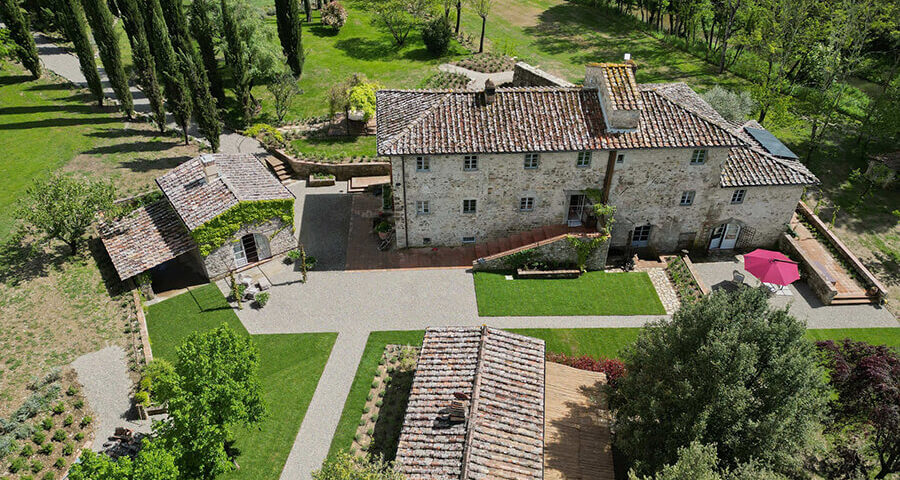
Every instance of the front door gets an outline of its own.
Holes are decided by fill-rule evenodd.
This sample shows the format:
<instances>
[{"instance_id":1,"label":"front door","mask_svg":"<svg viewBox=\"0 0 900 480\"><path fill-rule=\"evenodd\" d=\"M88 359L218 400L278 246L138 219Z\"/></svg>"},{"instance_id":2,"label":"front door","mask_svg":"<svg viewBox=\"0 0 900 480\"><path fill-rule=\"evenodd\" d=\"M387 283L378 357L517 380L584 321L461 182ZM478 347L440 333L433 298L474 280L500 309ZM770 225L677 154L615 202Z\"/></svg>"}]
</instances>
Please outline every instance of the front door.
<instances>
[{"instance_id":1,"label":"front door","mask_svg":"<svg viewBox=\"0 0 900 480\"><path fill-rule=\"evenodd\" d=\"M241 240L233 244L233 252L236 269L249 264L258 262L260 259L258 248L253 234L249 234L242 237Z\"/></svg>"},{"instance_id":2,"label":"front door","mask_svg":"<svg viewBox=\"0 0 900 480\"><path fill-rule=\"evenodd\" d=\"M721 249L726 250L733 249L735 246L740 233L741 227L737 224L721 224L714 229L709 245L709 249Z\"/></svg>"},{"instance_id":3,"label":"front door","mask_svg":"<svg viewBox=\"0 0 900 480\"><path fill-rule=\"evenodd\" d=\"M569 201L569 206L566 219L568 227L581 227L584 221L585 209L587 202L586 196L582 194L571 194Z\"/></svg>"}]
</instances>

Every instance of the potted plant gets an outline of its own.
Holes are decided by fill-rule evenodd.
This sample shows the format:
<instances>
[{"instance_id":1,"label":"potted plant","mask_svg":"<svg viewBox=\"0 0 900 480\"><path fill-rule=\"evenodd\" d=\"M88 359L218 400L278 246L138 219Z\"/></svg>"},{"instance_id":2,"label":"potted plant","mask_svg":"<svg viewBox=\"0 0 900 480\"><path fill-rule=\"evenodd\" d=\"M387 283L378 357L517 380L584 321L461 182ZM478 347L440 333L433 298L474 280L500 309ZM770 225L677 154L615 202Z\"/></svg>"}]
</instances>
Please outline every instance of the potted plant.
<instances>
[{"instance_id":1,"label":"potted plant","mask_svg":"<svg viewBox=\"0 0 900 480\"><path fill-rule=\"evenodd\" d=\"M313 270L316 264L317 264L317 260L315 256L308 255L306 258L306 269L309 270Z\"/></svg>"},{"instance_id":2,"label":"potted plant","mask_svg":"<svg viewBox=\"0 0 900 480\"><path fill-rule=\"evenodd\" d=\"M286 256L285 261L288 264L294 263L302 258L302 254L299 248L288 251Z\"/></svg>"},{"instance_id":3,"label":"potted plant","mask_svg":"<svg viewBox=\"0 0 900 480\"><path fill-rule=\"evenodd\" d=\"M383 220L375 226L375 231L382 240L386 239L389 235L393 228L389 222Z\"/></svg>"}]
</instances>

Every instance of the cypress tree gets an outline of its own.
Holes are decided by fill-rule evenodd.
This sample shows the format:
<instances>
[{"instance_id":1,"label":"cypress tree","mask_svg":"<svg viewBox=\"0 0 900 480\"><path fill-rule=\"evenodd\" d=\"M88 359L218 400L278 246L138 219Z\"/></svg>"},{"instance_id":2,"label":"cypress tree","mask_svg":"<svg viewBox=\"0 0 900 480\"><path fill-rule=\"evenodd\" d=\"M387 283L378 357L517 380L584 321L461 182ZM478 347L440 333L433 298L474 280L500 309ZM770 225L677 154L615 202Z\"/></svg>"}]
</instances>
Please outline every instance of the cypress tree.
<instances>
[{"instance_id":1,"label":"cypress tree","mask_svg":"<svg viewBox=\"0 0 900 480\"><path fill-rule=\"evenodd\" d=\"M101 80L97 68L93 48L89 39L86 19L83 8L79 0L57 0L57 20L63 29L67 38L73 43L79 62L81 70L87 82L88 88L93 96L97 99L99 105L103 106L104 95Z\"/></svg>"},{"instance_id":2,"label":"cypress tree","mask_svg":"<svg viewBox=\"0 0 900 480\"><path fill-rule=\"evenodd\" d=\"M225 99L223 85L219 71L215 51L215 44L216 28L210 16L212 11L215 7L213 2L206 0L194 0L191 6L191 12L190 25L198 44L204 67L209 78L210 90L219 103L223 103Z\"/></svg>"},{"instance_id":3,"label":"cypress tree","mask_svg":"<svg viewBox=\"0 0 900 480\"><path fill-rule=\"evenodd\" d=\"M0 17L6 25L10 32L10 36L17 47L16 52L19 59L23 66L30 71L35 78L39 78L41 74L41 66L34 39L31 33L27 19L18 5L16 0L0 0Z\"/></svg>"},{"instance_id":4,"label":"cypress tree","mask_svg":"<svg viewBox=\"0 0 900 480\"><path fill-rule=\"evenodd\" d=\"M216 107L216 103L210 92L209 83L206 73L200 66L201 61L189 34L181 0L162 0L160 3L165 16L171 40L179 59L182 73L191 91L194 104L195 117L200 131L204 134L214 151L217 151L222 128Z\"/></svg>"},{"instance_id":5,"label":"cypress tree","mask_svg":"<svg viewBox=\"0 0 900 480\"><path fill-rule=\"evenodd\" d=\"M133 114L133 101L129 87L128 79L125 73L117 37L113 29L113 17L105 0L83 0L83 4L104 68L119 102L121 108L129 119Z\"/></svg>"},{"instance_id":6,"label":"cypress tree","mask_svg":"<svg viewBox=\"0 0 900 480\"><path fill-rule=\"evenodd\" d=\"M277 27L281 45L288 64L295 76L299 78L302 73L303 64L305 59L305 55L302 44L301 15L301 8L298 0L275 0Z\"/></svg>"},{"instance_id":7,"label":"cypress tree","mask_svg":"<svg viewBox=\"0 0 900 480\"><path fill-rule=\"evenodd\" d=\"M144 7L147 14L145 28L160 76L163 80L164 90L167 103L183 133L185 143L188 143L188 125L192 112L192 106L189 87L183 78L179 60L171 43L159 0L145 0Z\"/></svg>"},{"instance_id":8,"label":"cypress tree","mask_svg":"<svg viewBox=\"0 0 900 480\"><path fill-rule=\"evenodd\" d=\"M156 73L155 61L151 53L145 29L145 22L139 6L136 0L119 0L118 5L121 12L125 29L129 37L132 47L133 60L138 74L140 84L149 101L155 122L162 133L165 129L166 115L159 83Z\"/></svg>"},{"instance_id":9,"label":"cypress tree","mask_svg":"<svg viewBox=\"0 0 900 480\"><path fill-rule=\"evenodd\" d=\"M227 61L231 68L234 90L242 109L242 116L245 121L250 119L251 115L250 76L248 60L245 53L244 45L239 36L237 22L227 0L220 0L222 17L223 33L226 44L225 52Z\"/></svg>"}]
</instances>

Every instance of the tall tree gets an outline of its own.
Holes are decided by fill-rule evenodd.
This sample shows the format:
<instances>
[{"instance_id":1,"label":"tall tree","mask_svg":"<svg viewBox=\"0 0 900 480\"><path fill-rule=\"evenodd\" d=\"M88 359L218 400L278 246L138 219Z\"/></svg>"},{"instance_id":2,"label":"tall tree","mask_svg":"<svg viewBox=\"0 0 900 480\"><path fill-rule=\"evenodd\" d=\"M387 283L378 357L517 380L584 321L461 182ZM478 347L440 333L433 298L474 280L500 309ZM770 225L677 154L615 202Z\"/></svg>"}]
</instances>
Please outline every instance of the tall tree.
<instances>
[{"instance_id":1,"label":"tall tree","mask_svg":"<svg viewBox=\"0 0 900 480\"><path fill-rule=\"evenodd\" d=\"M179 59L170 40L162 9L159 0L144 0L145 11L147 12L145 27L158 70L163 79L164 91L168 107L173 114L177 123L182 130L185 143L188 143L188 125L190 121L192 112L192 103L189 89L183 77Z\"/></svg>"},{"instance_id":2,"label":"tall tree","mask_svg":"<svg viewBox=\"0 0 900 480\"><path fill-rule=\"evenodd\" d=\"M485 33L486 21L487 18L490 13L493 1L491 0L471 0L473 7L482 20L480 41L478 53L482 53L483 49Z\"/></svg>"},{"instance_id":3,"label":"tall tree","mask_svg":"<svg viewBox=\"0 0 900 480\"><path fill-rule=\"evenodd\" d=\"M245 0L225 0L221 2L222 21L226 58L231 66L235 93L241 106L243 121L249 122L257 109L257 103L252 94L253 86L258 82L266 82L274 79L283 68L284 61L269 47L274 39L265 27L262 12ZM239 19L237 12L241 12Z\"/></svg>"},{"instance_id":4,"label":"tall tree","mask_svg":"<svg viewBox=\"0 0 900 480\"><path fill-rule=\"evenodd\" d=\"M207 140L214 152L218 150L222 128L217 109L215 100L210 92L209 83L205 70L201 66L202 62L189 34L187 21L181 0L162 0L160 4L164 13L170 37L178 58L182 74L190 90L193 101L195 117L200 131Z\"/></svg>"},{"instance_id":5,"label":"tall tree","mask_svg":"<svg viewBox=\"0 0 900 480\"><path fill-rule=\"evenodd\" d=\"M235 93L242 110L242 117L246 123L252 115L249 61L244 42L242 42L238 31L237 20L227 0L221 0L222 25L223 33L226 44L225 55L231 70Z\"/></svg>"},{"instance_id":6,"label":"tall tree","mask_svg":"<svg viewBox=\"0 0 900 480\"><path fill-rule=\"evenodd\" d=\"M99 53L105 71L118 100L120 107L129 119L133 116L133 101L127 76L125 72L117 36L113 28L113 16L105 0L83 0L83 4Z\"/></svg>"},{"instance_id":7,"label":"tall tree","mask_svg":"<svg viewBox=\"0 0 900 480\"><path fill-rule=\"evenodd\" d=\"M312 21L312 8L310 0L303 0L303 6L306 17L306 22L309 23Z\"/></svg>"},{"instance_id":8,"label":"tall tree","mask_svg":"<svg viewBox=\"0 0 900 480\"><path fill-rule=\"evenodd\" d=\"M301 14L300 4L298 0L275 0L278 35L282 46L283 53L287 59L287 63L294 75L299 78L302 73L303 64L305 60L305 54L302 43Z\"/></svg>"},{"instance_id":9,"label":"tall tree","mask_svg":"<svg viewBox=\"0 0 900 480\"><path fill-rule=\"evenodd\" d=\"M41 74L41 66L35 43L31 33L27 19L18 5L17 0L0 0L0 20L3 20L10 32L10 36L17 47L16 52L18 58L22 65L31 72L34 78L39 78Z\"/></svg>"},{"instance_id":10,"label":"tall tree","mask_svg":"<svg viewBox=\"0 0 900 480\"><path fill-rule=\"evenodd\" d=\"M456 3L456 19L455 32L454 30L455 35L459 35L460 29L461 10L462 6L462 0L457 0Z\"/></svg>"},{"instance_id":11,"label":"tall tree","mask_svg":"<svg viewBox=\"0 0 900 480\"><path fill-rule=\"evenodd\" d=\"M372 13L372 23L378 28L390 34L398 46L403 45L408 36L414 28L422 24L434 5L433 0L364 0L364 7Z\"/></svg>"},{"instance_id":12,"label":"tall tree","mask_svg":"<svg viewBox=\"0 0 900 480\"><path fill-rule=\"evenodd\" d=\"M88 88L97 101L99 105L103 105L104 95L101 80L98 72L93 49L88 34L87 23L81 2L77 0L57 0L57 12L58 22L62 27L67 38L72 42L79 60L80 68L87 82Z\"/></svg>"},{"instance_id":13,"label":"tall tree","mask_svg":"<svg viewBox=\"0 0 900 480\"><path fill-rule=\"evenodd\" d=\"M209 79L211 93L217 100L219 104L223 104L225 100L222 80L218 67L216 52L215 40L219 33L214 20L217 6L210 0L194 0L191 5L191 11L190 22L193 33L197 41L205 69Z\"/></svg>"},{"instance_id":14,"label":"tall tree","mask_svg":"<svg viewBox=\"0 0 900 480\"><path fill-rule=\"evenodd\" d=\"M616 416L616 443L634 462L639 474L657 472L663 465L675 463L679 449L694 441L715 446L725 469L755 459L763 467L777 470L793 466L818 428L827 393L823 372L813 345L804 338L805 326L786 311L769 308L767 294L759 289L746 288L734 293L715 292L692 304L683 305L670 321L653 323L643 328L635 341L623 354L627 372L610 396L610 405Z\"/></svg>"},{"instance_id":15,"label":"tall tree","mask_svg":"<svg viewBox=\"0 0 900 480\"><path fill-rule=\"evenodd\" d=\"M123 19L124 26L131 42L133 60L138 74L139 84L149 101L154 120L161 132L165 131L166 119L166 113L161 90L156 71L155 60L151 53L145 27L146 23L137 0L118 0L119 9Z\"/></svg>"}]
</instances>

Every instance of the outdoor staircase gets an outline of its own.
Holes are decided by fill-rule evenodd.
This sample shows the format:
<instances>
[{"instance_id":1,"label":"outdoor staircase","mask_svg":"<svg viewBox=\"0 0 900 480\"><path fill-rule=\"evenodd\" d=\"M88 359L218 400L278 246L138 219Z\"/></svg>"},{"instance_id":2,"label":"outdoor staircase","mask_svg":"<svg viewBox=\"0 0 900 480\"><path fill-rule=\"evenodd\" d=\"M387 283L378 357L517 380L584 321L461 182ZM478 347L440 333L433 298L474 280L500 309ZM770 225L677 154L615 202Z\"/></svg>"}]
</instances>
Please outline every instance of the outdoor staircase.
<instances>
[{"instance_id":1,"label":"outdoor staircase","mask_svg":"<svg viewBox=\"0 0 900 480\"><path fill-rule=\"evenodd\" d=\"M569 227L566 225L553 225L547 226L539 227L529 231L512 235L508 237L493 240L475 245L476 258L483 258L501 256L513 253L522 250L535 247L548 240L570 234L581 234L590 232L587 228L581 227Z\"/></svg>"},{"instance_id":2,"label":"outdoor staircase","mask_svg":"<svg viewBox=\"0 0 900 480\"><path fill-rule=\"evenodd\" d=\"M839 293L832 299L831 305L844 305L867 304L876 302L876 299L867 295L863 295L852 293Z\"/></svg>"},{"instance_id":3,"label":"outdoor staircase","mask_svg":"<svg viewBox=\"0 0 900 480\"><path fill-rule=\"evenodd\" d=\"M268 154L265 158L266 166L272 171L282 184L288 184L292 179L292 170L288 165L279 159Z\"/></svg>"}]
</instances>

